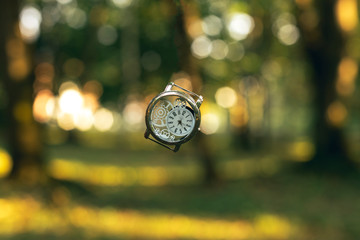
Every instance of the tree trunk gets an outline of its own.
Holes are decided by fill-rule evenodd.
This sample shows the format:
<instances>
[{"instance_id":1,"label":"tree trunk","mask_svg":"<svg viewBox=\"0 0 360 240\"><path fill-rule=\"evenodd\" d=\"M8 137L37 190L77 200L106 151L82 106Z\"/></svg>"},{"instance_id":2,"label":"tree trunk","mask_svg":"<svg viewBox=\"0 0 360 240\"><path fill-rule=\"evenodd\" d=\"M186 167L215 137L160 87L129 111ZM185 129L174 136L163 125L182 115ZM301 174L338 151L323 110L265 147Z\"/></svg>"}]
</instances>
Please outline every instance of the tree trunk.
<instances>
[{"instance_id":1,"label":"tree trunk","mask_svg":"<svg viewBox=\"0 0 360 240\"><path fill-rule=\"evenodd\" d=\"M178 4L176 7L174 1L170 1L176 9L175 11L177 15L175 25L175 43L178 51L179 62L179 66L181 70L189 74L193 89L194 93L200 93L202 85L202 82L196 60L191 53L190 47L190 43L186 31L185 23L186 21L186 11L190 10L194 11L194 6L188 2L182 1L178 2ZM207 185L211 185L218 181L218 177L216 171L214 156L214 152L212 151L206 138L203 133L199 132L196 137L195 141L196 141L200 161L204 171L204 183Z\"/></svg>"},{"instance_id":2,"label":"tree trunk","mask_svg":"<svg viewBox=\"0 0 360 240\"><path fill-rule=\"evenodd\" d=\"M9 178L23 181L27 183L36 183L40 180L43 172L42 165L42 145L40 139L41 138L38 124L36 124L32 116L33 88L33 78L30 73L32 70L31 62L29 55L28 48L21 38L18 25L19 7L19 2L15 0L4 0L0 9L0 72L0 77L6 92L8 101L5 112L5 126L7 147L12 158L13 166L9 175Z\"/></svg>"},{"instance_id":3,"label":"tree trunk","mask_svg":"<svg viewBox=\"0 0 360 240\"><path fill-rule=\"evenodd\" d=\"M345 39L336 21L335 8L337 0L329 0L325 1L320 0L313 2L318 15L319 21L317 28L309 28L300 17L299 23L303 36L303 43L309 62L312 66L312 74L311 79L314 89L314 99L315 121L314 132L315 156L305 165L314 170L319 171L343 173L352 168L352 164L347 150L342 126L332 124L328 117L328 109L331 104L339 100L335 87L337 76L337 69L344 52L344 47ZM303 12L301 9L299 17Z\"/></svg>"}]
</instances>

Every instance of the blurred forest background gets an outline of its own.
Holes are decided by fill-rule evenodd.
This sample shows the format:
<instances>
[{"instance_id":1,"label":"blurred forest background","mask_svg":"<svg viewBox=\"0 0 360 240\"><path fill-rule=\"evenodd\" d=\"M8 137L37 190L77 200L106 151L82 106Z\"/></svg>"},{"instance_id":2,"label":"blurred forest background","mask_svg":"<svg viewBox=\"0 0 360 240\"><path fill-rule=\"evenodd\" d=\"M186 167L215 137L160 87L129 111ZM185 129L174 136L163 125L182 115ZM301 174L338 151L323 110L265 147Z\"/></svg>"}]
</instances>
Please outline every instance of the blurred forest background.
<instances>
[{"instance_id":1,"label":"blurred forest background","mask_svg":"<svg viewBox=\"0 0 360 240\"><path fill-rule=\"evenodd\" d=\"M319 239L360 239L360 205L360 181L358 169L360 158L360 105L358 75L360 49L359 4L357 0L258 0L164 0L158 1L128 0L3 0L0 11L0 239ZM200 94L206 99L200 109L202 114L201 131L175 154L143 138L146 107L150 100L164 89L169 80Z\"/></svg>"}]
</instances>

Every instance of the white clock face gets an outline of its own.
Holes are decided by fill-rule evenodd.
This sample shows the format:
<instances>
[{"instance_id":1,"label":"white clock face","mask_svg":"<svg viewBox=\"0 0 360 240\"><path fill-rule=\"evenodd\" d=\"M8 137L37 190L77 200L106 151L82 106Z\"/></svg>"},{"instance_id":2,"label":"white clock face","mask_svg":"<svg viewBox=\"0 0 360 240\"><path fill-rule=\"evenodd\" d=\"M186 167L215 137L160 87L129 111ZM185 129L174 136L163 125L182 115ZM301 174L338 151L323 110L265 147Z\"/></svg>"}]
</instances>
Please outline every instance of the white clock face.
<instances>
[{"instance_id":1,"label":"white clock face","mask_svg":"<svg viewBox=\"0 0 360 240\"><path fill-rule=\"evenodd\" d=\"M166 123L167 127L170 132L176 136L184 136L192 132L193 129L195 125L195 119L193 114L188 108L184 107L176 107L178 108L174 108L167 114Z\"/></svg>"},{"instance_id":2,"label":"white clock face","mask_svg":"<svg viewBox=\"0 0 360 240\"><path fill-rule=\"evenodd\" d=\"M154 106L151 112L150 119L151 119L150 126L154 134L159 138L167 142L173 142L173 143L181 141L193 132L196 123L195 118L194 112L188 105L185 99L172 97L170 98L164 98L159 100Z\"/></svg>"}]
</instances>

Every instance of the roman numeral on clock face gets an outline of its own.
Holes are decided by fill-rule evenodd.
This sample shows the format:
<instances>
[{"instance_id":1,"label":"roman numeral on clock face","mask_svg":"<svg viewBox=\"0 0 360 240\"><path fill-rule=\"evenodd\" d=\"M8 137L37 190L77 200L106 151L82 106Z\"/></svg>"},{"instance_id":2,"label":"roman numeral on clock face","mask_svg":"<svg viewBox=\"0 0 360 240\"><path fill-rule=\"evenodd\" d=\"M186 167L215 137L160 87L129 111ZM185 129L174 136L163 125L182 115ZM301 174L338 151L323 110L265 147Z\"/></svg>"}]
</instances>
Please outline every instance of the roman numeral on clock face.
<instances>
[{"instance_id":1,"label":"roman numeral on clock face","mask_svg":"<svg viewBox=\"0 0 360 240\"><path fill-rule=\"evenodd\" d=\"M181 137L185 136L189 134L193 131L195 124L195 120L193 112L187 108L180 108L176 107L174 108L168 112L166 119L166 126L170 133L172 134L176 137Z\"/></svg>"}]
</instances>

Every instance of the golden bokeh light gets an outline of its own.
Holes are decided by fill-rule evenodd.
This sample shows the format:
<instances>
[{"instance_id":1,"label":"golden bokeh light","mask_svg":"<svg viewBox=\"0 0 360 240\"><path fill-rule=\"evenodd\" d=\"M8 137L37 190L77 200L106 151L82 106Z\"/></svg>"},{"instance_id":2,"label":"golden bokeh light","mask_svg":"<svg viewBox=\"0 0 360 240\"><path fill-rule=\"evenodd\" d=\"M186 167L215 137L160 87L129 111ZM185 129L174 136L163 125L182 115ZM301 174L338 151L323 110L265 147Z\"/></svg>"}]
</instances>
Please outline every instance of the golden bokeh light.
<instances>
[{"instance_id":1,"label":"golden bokeh light","mask_svg":"<svg viewBox=\"0 0 360 240\"><path fill-rule=\"evenodd\" d=\"M50 98L47 102L45 109L46 114L51 118L54 118L55 114L56 104L58 100L57 97L53 97L55 98Z\"/></svg>"},{"instance_id":2,"label":"golden bokeh light","mask_svg":"<svg viewBox=\"0 0 360 240\"><path fill-rule=\"evenodd\" d=\"M72 89L78 91L79 91L79 88L76 83L75 83L71 81L65 81L67 82L63 82L60 86L58 90L60 96L65 90Z\"/></svg>"},{"instance_id":3,"label":"golden bokeh light","mask_svg":"<svg viewBox=\"0 0 360 240\"><path fill-rule=\"evenodd\" d=\"M126 129L129 131L137 131L144 127L145 110L145 106L142 102L134 100L135 101L130 101L125 107L123 111L123 117L126 124L130 127Z\"/></svg>"},{"instance_id":4,"label":"golden bokeh light","mask_svg":"<svg viewBox=\"0 0 360 240\"><path fill-rule=\"evenodd\" d=\"M355 88L355 81L358 74L358 63L353 59L348 57L344 57L340 62L338 68L338 76L336 84L336 89L339 94L344 96L348 96L352 94L354 92Z\"/></svg>"},{"instance_id":5,"label":"golden bokeh light","mask_svg":"<svg viewBox=\"0 0 360 240\"><path fill-rule=\"evenodd\" d=\"M358 23L358 7L357 0L338 0L336 6L336 13L337 21L342 30L346 32L349 32L355 29Z\"/></svg>"},{"instance_id":6,"label":"golden bokeh light","mask_svg":"<svg viewBox=\"0 0 360 240\"><path fill-rule=\"evenodd\" d=\"M338 101L334 101L334 102L330 104L327 110L327 118L330 124L337 127L341 127L344 123L347 117L347 110L345 106L340 102Z\"/></svg>"},{"instance_id":7,"label":"golden bokeh light","mask_svg":"<svg viewBox=\"0 0 360 240\"><path fill-rule=\"evenodd\" d=\"M231 108L230 109L230 122L232 126L237 127L242 127L246 125L248 123L249 119L249 114L247 108L245 104L240 104L242 105L237 105Z\"/></svg>"},{"instance_id":8,"label":"golden bokeh light","mask_svg":"<svg viewBox=\"0 0 360 240\"><path fill-rule=\"evenodd\" d=\"M200 131L205 134L209 135L217 133L221 133L225 131L228 125L227 112L224 108L221 107L217 104L213 102L210 102L205 99L201 106L201 118Z\"/></svg>"},{"instance_id":9,"label":"golden bokeh light","mask_svg":"<svg viewBox=\"0 0 360 240\"><path fill-rule=\"evenodd\" d=\"M81 131L89 131L93 126L100 131L107 131L111 129L114 119L110 111L102 108L98 110L100 105L98 100L101 95L103 90L100 82L94 81L89 81L84 85L84 89L82 92L74 82L68 81L61 84L59 88L59 96L54 96L50 90L42 90L36 95L33 107L33 114L36 120L40 122L47 122L51 119L55 119L59 127L67 131L72 130L76 128ZM37 69L37 75L41 74L41 69ZM44 67L53 67L49 65Z\"/></svg>"},{"instance_id":10,"label":"golden bokeh light","mask_svg":"<svg viewBox=\"0 0 360 240\"><path fill-rule=\"evenodd\" d=\"M211 40L205 36L203 34L195 39L194 40L191 45L191 50L193 55L197 58L202 59L207 57L210 55L212 48Z\"/></svg>"},{"instance_id":11,"label":"golden bokeh light","mask_svg":"<svg viewBox=\"0 0 360 240\"><path fill-rule=\"evenodd\" d=\"M227 45L225 41L219 39L217 40L212 41L212 47L210 55L213 59L220 60L224 59L227 55L229 51L228 45Z\"/></svg>"},{"instance_id":12,"label":"golden bokeh light","mask_svg":"<svg viewBox=\"0 0 360 240\"><path fill-rule=\"evenodd\" d=\"M357 76L358 70L358 66L357 62L353 59L346 57L342 59L338 67L338 73L343 80L344 81L349 82L353 81L356 76Z\"/></svg>"},{"instance_id":13,"label":"golden bokeh light","mask_svg":"<svg viewBox=\"0 0 360 240\"><path fill-rule=\"evenodd\" d=\"M178 78L174 80L174 83L190 91L192 91L192 84L189 78L183 77L185 78Z\"/></svg>"},{"instance_id":14,"label":"golden bokeh light","mask_svg":"<svg viewBox=\"0 0 360 240\"><path fill-rule=\"evenodd\" d=\"M52 117L54 109L54 97L53 93L49 90L41 90L36 96L33 105L33 115L35 120L39 122L45 122L49 121Z\"/></svg>"},{"instance_id":15,"label":"golden bokeh light","mask_svg":"<svg viewBox=\"0 0 360 240\"><path fill-rule=\"evenodd\" d=\"M59 111L57 114L57 122L60 128L61 128L67 131L73 130L75 128L74 117L72 114L66 113Z\"/></svg>"},{"instance_id":16,"label":"golden bokeh light","mask_svg":"<svg viewBox=\"0 0 360 240\"><path fill-rule=\"evenodd\" d=\"M25 79L29 72L29 64L27 60L24 55L24 57L11 60L10 62L9 60L8 71L10 76L14 79L19 81L20 80Z\"/></svg>"},{"instance_id":17,"label":"golden bokeh light","mask_svg":"<svg viewBox=\"0 0 360 240\"><path fill-rule=\"evenodd\" d=\"M285 45L291 45L295 44L298 40L300 36L300 33L297 27L293 24L286 24L282 26L278 29L277 36L281 43L282 43Z\"/></svg>"},{"instance_id":18,"label":"golden bokeh light","mask_svg":"<svg viewBox=\"0 0 360 240\"><path fill-rule=\"evenodd\" d=\"M189 35L192 39L194 39L202 35L203 34L202 25L202 21L195 17L192 18L188 18L187 21L187 31Z\"/></svg>"},{"instance_id":19,"label":"golden bokeh light","mask_svg":"<svg viewBox=\"0 0 360 240\"><path fill-rule=\"evenodd\" d=\"M98 109L100 104L98 100L99 97L96 94L92 93L83 93L83 98L84 100L83 107L87 109L91 109L92 112L94 112Z\"/></svg>"},{"instance_id":20,"label":"golden bokeh light","mask_svg":"<svg viewBox=\"0 0 360 240\"><path fill-rule=\"evenodd\" d=\"M94 126L98 131L103 132L110 130L114 123L114 117L112 113L112 112L107 109L103 108L102 108L95 112L94 117Z\"/></svg>"},{"instance_id":21,"label":"golden bokeh light","mask_svg":"<svg viewBox=\"0 0 360 240\"><path fill-rule=\"evenodd\" d=\"M218 116L214 113L205 113L207 114L203 114L201 123L200 128L201 132L202 132L208 135L213 134L217 132L220 126L220 120Z\"/></svg>"},{"instance_id":22,"label":"golden bokeh light","mask_svg":"<svg viewBox=\"0 0 360 240\"><path fill-rule=\"evenodd\" d=\"M251 33L255 26L254 21L252 17L246 13L233 13L232 15L228 17L228 21L227 25L228 31L231 37L236 40L242 40L244 39Z\"/></svg>"},{"instance_id":23,"label":"golden bokeh light","mask_svg":"<svg viewBox=\"0 0 360 240\"><path fill-rule=\"evenodd\" d=\"M81 93L77 90L73 89L67 89L60 94L59 101L59 107L62 112L69 114L75 114L80 111L80 110L83 106L84 100Z\"/></svg>"},{"instance_id":24,"label":"golden bokeh light","mask_svg":"<svg viewBox=\"0 0 360 240\"><path fill-rule=\"evenodd\" d=\"M184 88L190 90L188 91L192 91L193 89L192 83L190 77L187 73L183 72L180 72L172 74L171 79L170 81L173 82L178 85Z\"/></svg>"},{"instance_id":25,"label":"golden bokeh light","mask_svg":"<svg viewBox=\"0 0 360 240\"><path fill-rule=\"evenodd\" d=\"M235 90L229 87L222 87L218 89L215 94L216 103L222 107L227 108L233 107L236 103L238 98L237 99L237 94Z\"/></svg>"},{"instance_id":26,"label":"golden bokeh light","mask_svg":"<svg viewBox=\"0 0 360 240\"><path fill-rule=\"evenodd\" d=\"M20 21L19 26L22 38L26 41L29 42L34 42L38 37L40 33L40 27L42 20L42 16L40 11L36 8L32 6L26 6L21 10L20 15Z\"/></svg>"},{"instance_id":27,"label":"golden bokeh light","mask_svg":"<svg viewBox=\"0 0 360 240\"><path fill-rule=\"evenodd\" d=\"M82 108L74 117L74 124L76 128L82 131L86 131L90 129L91 129L92 126L94 121L93 112L90 110L92 109Z\"/></svg>"},{"instance_id":28,"label":"golden bokeh light","mask_svg":"<svg viewBox=\"0 0 360 240\"><path fill-rule=\"evenodd\" d=\"M8 153L8 152L2 149L0 149L0 178L2 178L7 177L10 172L12 168L12 161L11 157ZM1 216L1 212L0 214Z\"/></svg>"},{"instance_id":29,"label":"golden bokeh light","mask_svg":"<svg viewBox=\"0 0 360 240\"><path fill-rule=\"evenodd\" d=\"M223 26L222 22L220 18L214 15L208 15L210 16L205 17L202 22L202 28L205 33L210 36L215 36L220 34L223 27Z\"/></svg>"}]
</instances>

